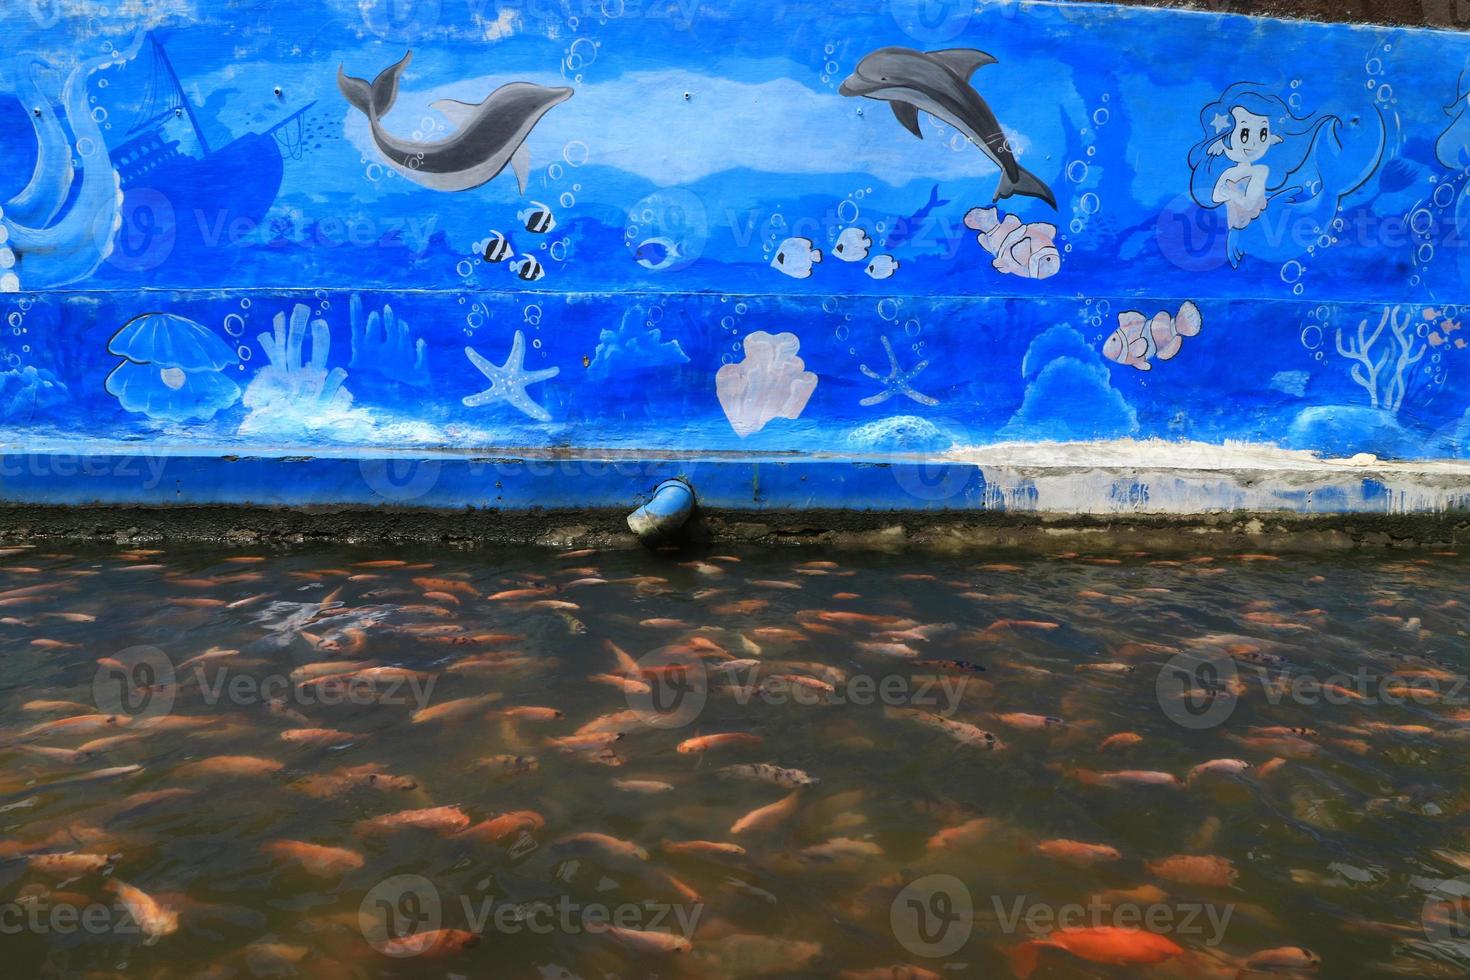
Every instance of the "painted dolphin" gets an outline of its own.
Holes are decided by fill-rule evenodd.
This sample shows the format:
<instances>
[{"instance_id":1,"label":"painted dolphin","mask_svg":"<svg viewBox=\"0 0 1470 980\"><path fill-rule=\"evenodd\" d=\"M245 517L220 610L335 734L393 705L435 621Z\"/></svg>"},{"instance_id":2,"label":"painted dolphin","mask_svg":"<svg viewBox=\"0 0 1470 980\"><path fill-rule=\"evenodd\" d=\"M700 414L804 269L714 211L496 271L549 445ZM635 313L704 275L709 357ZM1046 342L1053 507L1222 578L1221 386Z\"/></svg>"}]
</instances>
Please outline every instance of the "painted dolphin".
<instances>
[{"instance_id":1,"label":"painted dolphin","mask_svg":"<svg viewBox=\"0 0 1470 980\"><path fill-rule=\"evenodd\" d=\"M1054 196L1046 183L1019 166L994 113L968 80L976 70L997 60L985 52L971 49L951 49L925 53L902 47L884 47L866 55L839 88L840 94L888 102L899 121L922 140L917 111L922 110L960 131L1000 168L1002 175L993 200L997 201L1018 194L1039 198L1056 208Z\"/></svg>"},{"instance_id":2,"label":"painted dolphin","mask_svg":"<svg viewBox=\"0 0 1470 980\"><path fill-rule=\"evenodd\" d=\"M430 107L445 115L456 128L445 140L418 142L397 138L383 129L380 119L392 109L397 97L400 76L413 57L410 50L401 61L382 71L370 85L365 80L347 76L339 65L338 86L349 102L369 118L376 147L394 169L418 184L440 191L461 191L479 187L494 178L509 164L515 173L521 194L525 192L530 166L529 151L523 142L546 112L573 96L573 89L518 82L503 85L477 105L447 99L434 102Z\"/></svg>"}]
</instances>

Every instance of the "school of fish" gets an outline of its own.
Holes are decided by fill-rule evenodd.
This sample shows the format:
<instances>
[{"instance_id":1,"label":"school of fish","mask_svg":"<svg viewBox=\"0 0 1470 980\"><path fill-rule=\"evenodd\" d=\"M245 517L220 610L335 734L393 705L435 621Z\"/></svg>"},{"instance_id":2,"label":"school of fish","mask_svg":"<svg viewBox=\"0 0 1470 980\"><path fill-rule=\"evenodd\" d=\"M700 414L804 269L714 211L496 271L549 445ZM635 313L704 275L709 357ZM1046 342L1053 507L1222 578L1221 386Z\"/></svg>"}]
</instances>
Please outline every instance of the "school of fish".
<instances>
[{"instance_id":1,"label":"school of fish","mask_svg":"<svg viewBox=\"0 0 1470 980\"><path fill-rule=\"evenodd\" d=\"M829 976L860 980L984 976L1226 978L1466 975L1470 886L1470 827L1462 747L1470 742L1463 565L1452 551L1330 563L1265 554L977 556L760 551L694 555L584 549L540 552L112 547L72 550L0 546L0 918L33 923L8 936L15 975L668 977ZM966 941L936 954L905 927L907 887L938 875L963 881L966 901L931 906ZM86 934L56 926L54 908L106 908L108 925ZM404 875L433 886L432 914L394 885ZM1015 916L1036 909L1086 909L1083 918Z\"/></svg>"}]
</instances>

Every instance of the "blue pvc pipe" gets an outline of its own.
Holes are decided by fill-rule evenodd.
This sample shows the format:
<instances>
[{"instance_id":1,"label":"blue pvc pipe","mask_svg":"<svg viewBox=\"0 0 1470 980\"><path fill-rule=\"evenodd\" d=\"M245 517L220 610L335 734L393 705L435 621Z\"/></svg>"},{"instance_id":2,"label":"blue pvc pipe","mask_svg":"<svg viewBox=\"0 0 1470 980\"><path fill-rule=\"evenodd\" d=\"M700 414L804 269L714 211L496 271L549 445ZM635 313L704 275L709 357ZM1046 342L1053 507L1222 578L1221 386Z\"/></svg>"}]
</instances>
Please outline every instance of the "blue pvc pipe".
<instances>
[{"instance_id":1,"label":"blue pvc pipe","mask_svg":"<svg viewBox=\"0 0 1470 980\"><path fill-rule=\"evenodd\" d=\"M670 539L675 536L688 520L694 510L695 500L692 489L684 480L670 479L658 485L649 501L632 512L627 519L628 526L639 539L646 542Z\"/></svg>"}]
</instances>

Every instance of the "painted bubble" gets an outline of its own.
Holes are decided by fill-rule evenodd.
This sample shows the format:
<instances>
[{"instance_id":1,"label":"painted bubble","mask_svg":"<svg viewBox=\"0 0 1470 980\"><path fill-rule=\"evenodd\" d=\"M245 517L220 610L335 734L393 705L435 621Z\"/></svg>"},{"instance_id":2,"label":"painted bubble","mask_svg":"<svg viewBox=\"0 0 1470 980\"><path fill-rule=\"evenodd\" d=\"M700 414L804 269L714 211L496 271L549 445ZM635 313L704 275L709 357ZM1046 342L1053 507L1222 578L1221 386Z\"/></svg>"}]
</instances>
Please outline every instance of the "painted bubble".
<instances>
[{"instance_id":1,"label":"painted bubble","mask_svg":"<svg viewBox=\"0 0 1470 980\"><path fill-rule=\"evenodd\" d=\"M563 158L567 164L573 167L579 167L584 165L589 161L590 152L587 144L579 140L572 140L566 144L563 150Z\"/></svg>"}]
</instances>

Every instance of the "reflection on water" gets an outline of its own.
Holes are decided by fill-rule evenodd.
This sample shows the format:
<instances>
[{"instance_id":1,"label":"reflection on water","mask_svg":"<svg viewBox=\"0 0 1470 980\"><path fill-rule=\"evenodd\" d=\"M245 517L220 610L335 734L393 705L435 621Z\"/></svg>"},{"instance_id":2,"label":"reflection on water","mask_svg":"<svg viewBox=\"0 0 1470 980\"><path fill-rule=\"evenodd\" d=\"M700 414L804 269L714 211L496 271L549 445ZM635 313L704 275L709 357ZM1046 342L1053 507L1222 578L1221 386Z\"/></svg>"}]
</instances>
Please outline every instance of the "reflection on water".
<instances>
[{"instance_id":1,"label":"reflection on water","mask_svg":"<svg viewBox=\"0 0 1470 980\"><path fill-rule=\"evenodd\" d=\"M0 928L11 975L124 976L891 977L1038 975L1054 977L1463 976L1470 961L1470 841L1466 834L1465 566L1450 554L1319 560L1262 556L971 559L756 550L681 560L633 552L300 550L256 555L194 548L50 553L43 547L0 550Z\"/></svg>"}]
</instances>

